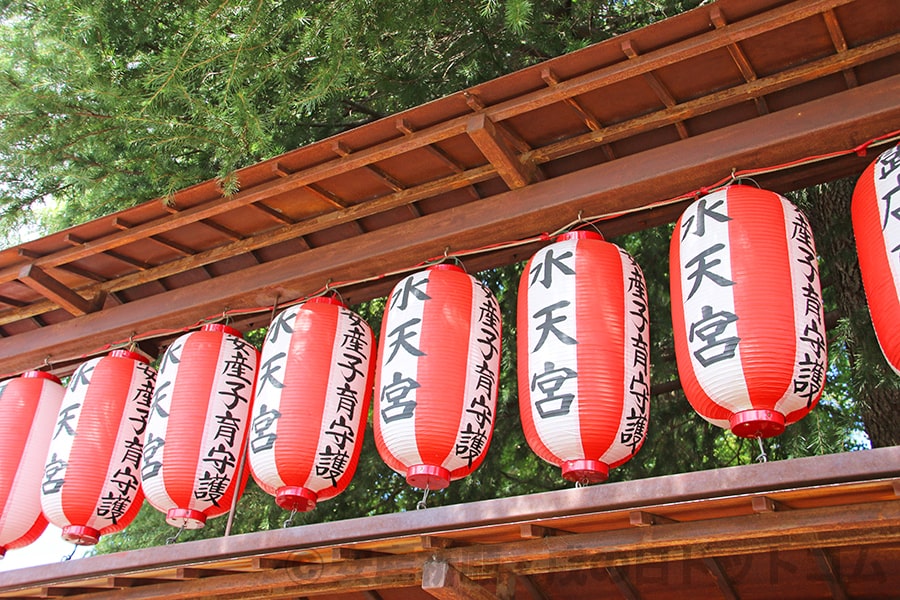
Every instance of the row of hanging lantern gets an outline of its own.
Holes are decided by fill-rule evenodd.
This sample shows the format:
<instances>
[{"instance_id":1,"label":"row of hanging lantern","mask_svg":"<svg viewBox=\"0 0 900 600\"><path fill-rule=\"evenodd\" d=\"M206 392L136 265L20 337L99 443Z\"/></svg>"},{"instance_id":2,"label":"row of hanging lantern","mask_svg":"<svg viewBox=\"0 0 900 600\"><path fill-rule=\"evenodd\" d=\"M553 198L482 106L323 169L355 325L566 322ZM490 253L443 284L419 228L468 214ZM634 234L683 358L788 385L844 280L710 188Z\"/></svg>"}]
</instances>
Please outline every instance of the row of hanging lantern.
<instances>
[{"instance_id":1,"label":"row of hanging lantern","mask_svg":"<svg viewBox=\"0 0 900 600\"><path fill-rule=\"evenodd\" d=\"M32 542L49 521L62 528L64 538L79 544L95 544L101 535L122 529L134 518L143 496L179 528L201 528L207 519L226 513L242 492L249 473L242 469L244 448L255 480L284 510L305 511L345 490L357 466L374 381L373 420L376 446L384 461L415 487L436 491L471 473L485 458L497 413L501 335L500 308L490 289L455 265L443 263L404 278L391 290L376 359L374 334L362 318L333 297L318 297L283 311L271 323L261 355L230 326L212 324L176 339L162 356L158 375L142 355L120 349L78 367L65 390L53 375L35 371L0 384L0 552ZM812 232L804 215L779 194L735 184L699 199L687 208L676 224L670 247L672 319L678 369L687 400L703 418L742 437L769 438L809 413L823 391L827 361L821 290ZM597 483L639 450L647 434L650 410L648 297L641 269L625 251L589 231L574 231L534 254L520 280L517 327L520 420L528 443L539 457L560 467L565 480ZM900 150L893 148L878 158L862 176L853 197L853 220L864 281L879 342L895 371L900 363L900 209L891 206L891 196L900 190Z\"/></svg>"}]
</instances>

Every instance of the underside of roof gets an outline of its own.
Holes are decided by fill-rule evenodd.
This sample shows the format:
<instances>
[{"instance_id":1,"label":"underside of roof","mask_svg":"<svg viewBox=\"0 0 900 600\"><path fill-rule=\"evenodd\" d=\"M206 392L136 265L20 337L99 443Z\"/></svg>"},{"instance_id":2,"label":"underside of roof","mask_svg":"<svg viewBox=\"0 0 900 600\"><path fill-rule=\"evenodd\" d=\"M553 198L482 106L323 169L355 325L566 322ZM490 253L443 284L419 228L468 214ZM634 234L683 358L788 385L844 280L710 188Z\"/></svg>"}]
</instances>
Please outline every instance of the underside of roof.
<instances>
[{"instance_id":1,"label":"underside of roof","mask_svg":"<svg viewBox=\"0 0 900 600\"><path fill-rule=\"evenodd\" d=\"M302 298L333 284L351 303L385 294L396 278L392 274L431 258L501 243L502 248L465 257L470 271L524 259L537 245L509 246L507 242L538 237L583 217L603 217L599 227L608 237L675 220L692 194L744 170L761 185L782 192L861 171L879 147L852 151L860 145L900 129L900 15L893 0L724 0L381 120L238 171L239 192L226 196L214 181L0 252L0 373L11 374L50 363L57 373L67 373L86 356L132 339L153 356L183 328L230 311L235 325L244 329L265 324L271 306ZM835 152L842 155L765 174L760 169Z\"/></svg>"}]
</instances>

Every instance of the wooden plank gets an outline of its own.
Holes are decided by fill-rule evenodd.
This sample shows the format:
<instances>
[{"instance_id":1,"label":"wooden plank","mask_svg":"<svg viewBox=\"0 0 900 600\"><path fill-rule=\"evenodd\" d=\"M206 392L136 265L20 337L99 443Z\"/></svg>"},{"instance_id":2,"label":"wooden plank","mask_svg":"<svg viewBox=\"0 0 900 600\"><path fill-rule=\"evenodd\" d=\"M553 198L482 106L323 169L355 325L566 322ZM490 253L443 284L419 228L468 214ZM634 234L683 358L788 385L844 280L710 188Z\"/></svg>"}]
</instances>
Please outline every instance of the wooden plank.
<instances>
[{"instance_id":1,"label":"wooden plank","mask_svg":"<svg viewBox=\"0 0 900 600\"><path fill-rule=\"evenodd\" d=\"M872 502L862 493L863 485L877 486L881 498L900 469L900 447L887 448L750 465L530 495L347 520L118 553L8 572L0 583L0 593L42 585L169 569L184 565L215 563L251 557L377 540L405 539L430 532L447 532L533 520L606 514L619 509L625 517L632 507L692 503L699 507L710 500L780 490L803 491L808 501L836 501L829 507L685 522L648 529L624 526L617 530L442 550L440 554L456 565L463 565L467 576L495 577L499 565L514 565L518 574L545 572L540 569L576 569L726 555L730 553L818 547L840 547L850 544L896 543L900 536L900 504L893 500ZM335 563L331 565L313 564L283 570L208 578L198 582L179 582L185 591L226 593L236 581L235 594L269 582L275 587L300 580L330 584L349 577L381 577L410 586L430 553L416 552L409 554ZM165 597L166 589L148 585L147 597ZM546 557L559 555L559 565L547 564ZM845 504L851 498L858 498L863 504ZM518 561L528 559L537 562L520 565ZM301 591L312 595L313 587Z\"/></svg>"},{"instance_id":2,"label":"wooden plank","mask_svg":"<svg viewBox=\"0 0 900 600\"><path fill-rule=\"evenodd\" d=\"M0 341L0 362L7 373L23 370L43 362L49 348L54 348L54 358L80 354L99 342L127 338L132 332L163 328L178 328L229 308L260 306L278 294L283 300L300 297L321 287L329 280L347 281L370 277L418 263L424 258L442 254L446 248L472 248L552 230L576 218L578 212L594 215L633 209L701 187L739 167L763 164L776 164L804 156L848 148L900 127L900 76L895 76L783 111L571 173L482 201L454 208L298 254L103 311L103 315L88 315ZM361 290L354 299L366 299Z\"/></svg>"},{"instance_id":3,"label":"wooden plank","mask_svg":"<svg viewBox=\"0 0 900 600\"><path fill-rule=\"evenodd\" d=\"M692 559L765 550L772 551L793 550L803 547L839 546L848 543L896 543L900 538L900 506L894 501L793 511L782 513L705 520L658 529L653 536L646 535L647 530L636 528L575 535L557 538L481 546L473 550L465 548L445 551L443 563L454 567L465 580L440 567L425 576L427 562L438 564L424 553L267 572L238 574L138 588L113 596L103 593L87 595L84 600L99 600L103 598L165 598L167 594L185 598L213 596L277 598L305 594L344 592L401 585L415 580L414 569L422 568L423 589L443 597L481 597L480 588L473 588L474 580L490 577L499 565L514 564L525 573L612 567L688 557ZM553 556L552 565L548 565L547 556Z\"/></svg>"},{"instance_id":4,"label":"wooden plank","mask_svg":"<svg viewBox=\"0 0 900 600\"><path fill-rule=\"evenodd\" d=\"M493 122L482 113L470 118L467 127L467 133L487 160L494 166L498 173L510 189L521 188L544 178L538 167L534 163L529 161L523 162L516 153L499 133Z\"/></svg>"},{"instance_id":5,"label":"wooden plank","mask_svg":"<svg viewBox=\"0 0 900 600\"><path fill-rule=\"evenodd\" d=\"M575 97L569 97L564 100L576 113L590 131L597 131L603 127L595 116L582 106ZM549 87L559 85L560 81L554 72L548 67L541 70L541 77ZM601 148L608 160L613 160L617 157L609 144L601 144Z\"/></svg>"},{"instance_id":6,"label":"wooden plank","mask_svg":"<svg viewBox=\"0 0 900 600\"><path fill-rule=\"evenodd\" d=\"M434 597L443 600L497 600L497 596L489 592L480 585L474 582L445 561L428 561L423 566L422 589Z\"/></svg>"},{"instance_id":7,"label":"wooden plank","mask_svg":"<svg viewBox=\"0 0 900 600\"><path fill-rule=\"evenodd\" d=\"M703 558L703 563L710 574L715 580L717 585L725 600L740 600L734 588L732 583L717 559L713 557Z\"/></svg>"},{"instance_id":8,"label":"wooden plank","mask_svg":"<svg viewBox=\"0 0 900 600\"><path fill-rule=\"evenodd\" d=\"M748 82L755 81L758 77L748 58L741 47L738 43L734 43L727 46L728 51L743 77ZM717 29L723 29L727 24L719 6L713 6L710 10L710 18L712 22ZM764 96L758 96L753 98L757 108L757 112L761 115L768 114L769 110L767 103Z\"/></svg>"},{"instance_id":9,"label":"wooden plank","mask_svg":"<svg viewBox=\"0 0 900 600\"><path fill-rule=\"evenodd\" d=\"M31 264L24 267L20 270L18 279L23 283L52 302L58 305L74 316L84 315L97 310L98 305L82 297L35 265Z\"/></svg>"},{"instance_id":10,"label":"wooden plank","mask_svg":"<svg viewBox=\"0 0 900 600\"><path fill-rule=\"evenodd\" d=\"M670 108L676 106L677 102L673 95L652 71L641 74L649 86L666 107ZM639 57L638 54L631 40L623 40L620 45L624 53L630 61ZM687 138L688 134L685 124L681 121L676 121L674 124L681 140Z\"/></svg>"},{"instance_id":11,"label":"wooden plank","mask_svg":"<svg viewBox=\"0 0 900 600\"><path fill-rule=\"evenodd\" d=\"M847 51L848 47L843 31L834 10L827 10L823 14L826 24L833 43L838 53L842 53ZM843 70L843 74L848 88L852 88L858 86L858 80L852 68Z\"/></svg>"}]
</instances>

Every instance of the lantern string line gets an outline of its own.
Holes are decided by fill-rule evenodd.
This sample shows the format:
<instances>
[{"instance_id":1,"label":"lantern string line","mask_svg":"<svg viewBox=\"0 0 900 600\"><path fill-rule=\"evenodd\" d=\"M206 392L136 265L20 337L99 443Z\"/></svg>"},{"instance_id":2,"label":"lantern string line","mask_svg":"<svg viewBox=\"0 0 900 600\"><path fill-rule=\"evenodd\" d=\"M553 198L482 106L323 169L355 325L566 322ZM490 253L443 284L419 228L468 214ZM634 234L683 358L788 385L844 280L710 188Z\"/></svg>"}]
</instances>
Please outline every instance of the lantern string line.
<instances>
[{"instance_id":1,"label":"lantern string line","mask_svg":"<svg viewBox=\"0 0 900 600\"><path fill-rule=\"evenodd\" d=\"M757 440L760 452L760 455L756 458L756 462L764 463L767 462L767 456L766 451L763 444L762 437L758 435L755 439Z\"/></svg>"},{"instance_id":2,"label":"lantern string line","mask_svg":"<svg viewBox=\"0 0 900 600\"><path fill-rule=\"evenodd\" d=\"M871 147L886 145L900 141L900 130L894 130L851 148L802 158L776 165L741 170L733 168L729 174L712 184L669 199L637 207L586 217L580 212L575 220L552 232L546 232L520 239L494 243L471 249L463 249L451 252L449 247L440 255L409 266L363 278L336 282L330 280L321 288L312 293L281 304L280 308L287 308L341 288L359 285L408 274L447 260L452 260L461 266L461 258L543 242L549 242L576 228L587 225L599 230L598 223L627 215L651 210L695 199L744 179L755 182L753 176L773 173L853 154L864 156ZM279 306L277 296L273 305L236 309L225 309L222 313L201 319L190 325L179 328L158 329L132 334L128 339L110 342L83 354L54 360L58 364L80 361L142 341L168 337L198 329L206 324L224 321L228 323L235 319L271 312L274 318L274 311ZM0 379L5 379L22 373L0 374ZM39 368L50 366L48 356Z\"/></svg>"},{"instance_id":3,"label":"lantern string line","mask_svg":"<svg viewBox=\"0 0 900 600\"><path fill-rule=\"evenodd\" d=\"M293 524L293 520L297 512L297 508L293 508L289 516L283 523L282 527L284 528L288 528L292 526Z\"/></svg>"},{"instance_id":4,"label":"lantern string line","mask_svg":"<svg viewBox=\"0 0 900 600\"><path fill-rule=\"evenodd\" d=\"M74 544L73 543L73 548L70 554L69 554L65 556L64 555L60 562L66 562L71 560L77 550L78 546Z\"/></svg>"},{"instance_id":5,"label":"lantern string line","mask_svg":"<svg viewBox=\"0 0 900 600\"><path fill-rule=\"evenodd\" d=\"M428 508L426 503L429 493L429 485L426 483L424 490L424 494L422 499L417 503L416 508L418 510L422 510Z\"/></svg>"},{"instance_id":6,"label":"lantern string line","mask_svg":"<svg viewBox=\"0 0 900 600\"><path fill-rule=\"evenodd\" d=\"M187 525L187 520L185 519L180 527L174 535L166 539L166 545L174 544L185 530Z\"/></svg>"}]
</instances>

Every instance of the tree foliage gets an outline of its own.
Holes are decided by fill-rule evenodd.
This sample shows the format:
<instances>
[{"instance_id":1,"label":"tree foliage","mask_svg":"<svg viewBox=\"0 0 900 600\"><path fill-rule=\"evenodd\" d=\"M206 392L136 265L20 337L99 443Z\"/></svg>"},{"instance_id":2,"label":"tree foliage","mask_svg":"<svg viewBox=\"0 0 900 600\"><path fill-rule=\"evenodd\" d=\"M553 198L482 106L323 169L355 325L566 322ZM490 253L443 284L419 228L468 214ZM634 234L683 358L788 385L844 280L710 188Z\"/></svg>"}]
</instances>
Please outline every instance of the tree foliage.
<instances>
[{"instance_id":1,"label":"tree foliage","mask_svg":"<svg viewBox=\"0 0 900 600\"><path fill-rule=\"evenodd\" d=\"M42 218L44 227L61 228L218 176L227 191L235 191L234 170L311 142L675 14L698 4L699 0L424 0L415 3L380 0L253 0L170 1L104 0L7 0L0 2L0 228L9 240L23 223ZM611 473L612 481L742 464L755 460L761 452L755 441L741 440L705 422L691 410L678 386L671 335L667 258L671 225L614 240L630 252L645 271L650 299L653 394L649 435L639 456ZM859 394L876 388L896 402L899 384L882 366L871 372L881 357L862 349L857 334L869 326L859 314L861 287L845 295L829 293L829 308L845 315L832 339L828 391L817 409L765 447L770 459L851 450L865 443L861 428L874 432L872 401ZM515 301L521 264L482 273L502 304L504 343L499 403L493 440L484 464L474 475L430 496L428 504L448 504L564 487L557 469L539 460L526 444L519 422L515 364ZM422 496L382 463L374 447L370 418L357 475L348 491L293 520L299 524L414 509ZM160 544L175 532L147 505L134 523L123 532L101 540L100 552ZM279 528L288 515L251 482L239 506L234 533ZM838 240L822 245L826 262L840 253L843 266L856 260L834 250L850 238L846 226L812 220L817 234ZM377 329L385 302L377 300L355 308ZM808 213L815 214L834 197L814 191L802 198ZM221 517L186 539L223 535L226 519ZM898 443L896 421L889 422L877 443Z\"/></svg>"}]
</instances>

